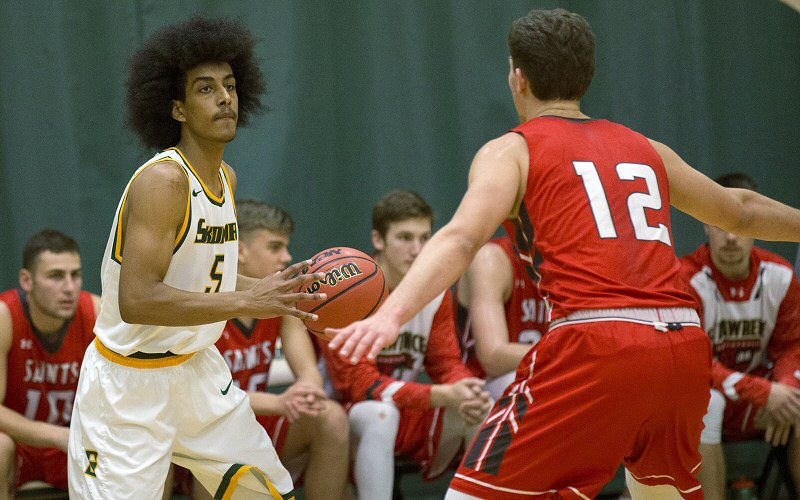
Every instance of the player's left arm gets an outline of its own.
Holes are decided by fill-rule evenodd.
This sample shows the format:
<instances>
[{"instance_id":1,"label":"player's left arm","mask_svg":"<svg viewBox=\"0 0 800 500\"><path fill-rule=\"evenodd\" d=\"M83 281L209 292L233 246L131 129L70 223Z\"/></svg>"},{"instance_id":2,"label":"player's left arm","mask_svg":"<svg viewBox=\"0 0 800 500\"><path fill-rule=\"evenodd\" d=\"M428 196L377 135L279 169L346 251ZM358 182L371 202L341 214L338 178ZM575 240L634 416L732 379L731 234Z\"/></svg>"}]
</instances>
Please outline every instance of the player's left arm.
<instances>
[{"instance_id":1,"label":"player's left arm","mask_svg":"<svg viewBox=\"0 0 800 500\"><path fill-rule=\"evenodd\" d=\"M723 187L689 165L669 147L656 141L649 140L661 157L665 166L669 181L670 202L672 206L707 224L713 225L738 235L773 241L800 241L800 210L789 206L750 190Z\"/></svg>"},{"instance_id":2,"label":"player's left arm","mask_svg":"<svg viewBox=\"0 0 800 500\"><path fill-rule=\"evenodd\" d=\"M323 385L322 376L317 366L317 357L310 336L301 320L293 317L282 317L280 335L283 351L290 368L299 382L304 382L322 389ZM320 397L325 398L325 393L320 391Z\"/></svg>"}]
</instances>

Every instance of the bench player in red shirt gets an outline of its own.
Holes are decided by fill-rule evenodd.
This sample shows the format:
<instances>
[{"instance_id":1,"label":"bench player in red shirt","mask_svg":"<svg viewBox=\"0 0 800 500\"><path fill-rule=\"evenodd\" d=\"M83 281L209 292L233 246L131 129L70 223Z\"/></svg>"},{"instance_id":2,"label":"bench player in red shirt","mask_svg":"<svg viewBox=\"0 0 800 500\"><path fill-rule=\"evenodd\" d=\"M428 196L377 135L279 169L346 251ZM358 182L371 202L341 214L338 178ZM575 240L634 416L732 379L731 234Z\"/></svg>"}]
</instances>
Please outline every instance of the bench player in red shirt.
<instances>
[{"instance_id":1,"label":"bench player in red shirt","mask_svg":"<svg viewBox=\"0 0 800 500\"><path fill-rule=\"evenodd\" d=\"M534 344L538 342L547 330L549 313L547 305L538 288L529 278L524 262L519 256L510 238L503 236L486 243L478 252L466 272L459 280L456 287L456 307L462 347L462 354L468 367L480 378L487 378L486 388L494 400L499 399L505 389L514 379L518 365Z\"/></svg>"},{"instance_id":2,"label":"bench player in red shirt","mask_svg":"<svg viewBox=\"0 0 800 500\"><path fill-rule=\"evenodd\" d=\"M82 290L82 267L78 243L70 237L56 230L42 230L29 238L23 253L23 265L19 278L20 287L0 293L0 435L0 499L11 498L17 486L36 480L44 481L60 489L67 489L67 448L70 418L81 365L86 348L94 339L93 327L99 306L99 297Z\"/></svg>"},{"instance_id":3,"label":"bench player in red shirt","mask_svg":"<svg viewBox=\"0 0 800 500\"><path fill-rule=\"evenodd\" d=\"M477 251L503 223L552 307L550 330L521 363L515 382L493 409L465 457L451 485L446 499L593 498L612 477L624 461L633 496L699 499L703 495L695 475L701 461L698 447L710 391L711 342L700 326L694 300L681 279L670 226L670 204L704 222L760 239L800 241L800 211L750 191L724 188L692 168L666 146L609 120L589 118L579 107L594 75L594 34L585 18L562 9L533 11L513 23L508 38L511 58L508 82L522 125L482 146L472 162L468 188L452 220L432 237L402 282L375 315L337 331L329 347L353 363L366 353L371 359L396 339L399 327L465 271ZM535 253L541 254L542 266L534 267Z\"/></svg>"},{"instance_id":4,"label":"bench player in red shirt","mask_svg":"<svg viewBox=\"0 0 800 500\"><path fill-rule=\"evenodd\" d=\"M707 224L708 243L681 259L682 269L701 306L701 318L714 346L711 399L701 439L700 451L703 457L703 468L698 476L703 486L706 500L723 500L726 496L726 464L721 442L763 438L775 445L789 443L789 458L796 487L800 492L800 434L795 430L800 422L800 381L796 375L800 369L800 285L790 263L778 255L754 245L753 238L739 236ZM757 190L756 182L744 173L731 173L715 179L721 186Z\"/></svg>"}]
</instances>

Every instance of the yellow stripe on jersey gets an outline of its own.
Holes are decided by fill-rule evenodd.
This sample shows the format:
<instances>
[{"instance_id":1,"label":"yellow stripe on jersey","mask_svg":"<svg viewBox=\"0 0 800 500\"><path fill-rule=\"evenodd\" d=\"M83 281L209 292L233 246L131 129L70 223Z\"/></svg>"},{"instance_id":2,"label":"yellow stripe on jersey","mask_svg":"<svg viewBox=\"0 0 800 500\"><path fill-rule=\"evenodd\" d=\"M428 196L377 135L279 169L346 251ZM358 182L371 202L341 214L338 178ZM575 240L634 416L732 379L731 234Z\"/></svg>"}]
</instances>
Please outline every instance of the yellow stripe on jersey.
<instances>
[{"instance_id":1,"label":"yellow stripe on jersey","mask_svg":"<svg viewBox=\"0 0 800 500\"><path fill-rule=\"evenodd\" d=\"M121 264L122 260L123 238L123 222L125 209L127 205L128 188L124 193L118 216L116 223L114 248L113 253L113 260ZM180 230L175 243L175 251L184 237L190 220L190 206L191 199L187 198L187 207L183 225ZM153 165L166 161L175 161L173 158L165 157L144 166L130 180L129 185L146 169ZM187 197L191 196L191 182L185 170L181 169L189 182L189 187Z\"/></svg>"},{"instance_id":2,"label":"yellow stripe on jersey","mask_svg":"<svg viewBox=\"0 0 800 500\"><path fill-rule=\"evenodd\" d=\"M295 500L294 491L288 492L286 496L282 495L261 470L257 467L248 465L234 464L225 474L219 488L214 496L215 500L230 500L237 486L240 479L248 472L252 474L264 485L275 500Z\"/></svg>"},{"instance_id":3,"label":"yellow stripe on jersey","mask_svg":"<svg viewBox=\"0 0 800 500\"><path fill-rule=\"evenodd\" d=\"M186 209L183 223L175 238L173 253L177 252L189 232L189 224L191 220L191 209L192 193L191 180L188 173L183 169L181 169L184 174L187 178L188 185Z\"/></svg>"},{"instance_id":4,"label":"yellow stripe on jersey","mask_svg":"<svg viewBox=\"0 0 800 500\"><path fill-rule=\"evenodd\" d=\"M191 359L196 353L181 355L171 355L167 357L152 359L143 359L124 356L108 348L101 342L99 338L95 338L95 344L99 353L109 360L117 364L129 367L141 369L151 369L175 366Z\"/></svg>"},{"instance_id":5,"label":"yellow stripe on jersey","mask_svg":"<svg viewBox=\"0 0 800 500\"><path fill-rule=\"evenodd\" d=\"M225 193L224 184L222 181L222 174L218 174L220 178L220 185L223 187L221 196L217 196L207 187L202 178L197 172L182 152L176 147L168 148L177 152L184 161L186 165L201 184L205 193L209 199L218 204L221 205L225 202L224 193ZM221 164L219 169L225 171Z\"/></svg>"}]
</instances>

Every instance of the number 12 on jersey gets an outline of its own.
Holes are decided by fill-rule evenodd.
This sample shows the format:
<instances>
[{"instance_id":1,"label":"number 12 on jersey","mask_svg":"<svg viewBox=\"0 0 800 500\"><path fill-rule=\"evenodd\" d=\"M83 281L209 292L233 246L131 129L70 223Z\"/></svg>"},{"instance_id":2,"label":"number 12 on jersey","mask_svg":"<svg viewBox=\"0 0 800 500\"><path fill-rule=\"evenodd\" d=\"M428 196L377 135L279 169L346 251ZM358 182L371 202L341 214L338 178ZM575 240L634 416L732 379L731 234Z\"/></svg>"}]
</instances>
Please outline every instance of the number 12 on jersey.
<instances>
[{"instance_id":1,"label":"number 12 on jersey","mask_svg":"<svg viewBox=\"0 0 800 500\"><path fill-rule=\"evenodd\" d=\"M634 163L619 163L616 167L617 176L623 181L630 181L640 178L645 180L648 193L636 192L629 195L627 199L628 211L635 235L638 240L649 241L659 241L672 247L668 230L665 224L654 226L648 226L645 209L651 209L658 210L662 208L662 201L655 172L649 165ZM589 161L573 161L574 168L578 176L582 179L599 235L602 239L617 238L617 232L604 187L601 181L594 163Z\"/></svg>"}]
</instances>

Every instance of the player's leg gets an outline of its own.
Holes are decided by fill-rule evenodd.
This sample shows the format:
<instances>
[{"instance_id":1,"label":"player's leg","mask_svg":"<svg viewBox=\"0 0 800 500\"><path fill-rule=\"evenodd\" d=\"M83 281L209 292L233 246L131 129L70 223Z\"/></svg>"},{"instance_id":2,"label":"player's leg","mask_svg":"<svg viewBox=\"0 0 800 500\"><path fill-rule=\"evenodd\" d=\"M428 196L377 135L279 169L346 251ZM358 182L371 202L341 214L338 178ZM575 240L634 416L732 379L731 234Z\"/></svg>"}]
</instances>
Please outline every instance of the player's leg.
<instances>
[{"instance_id":1,"label":"player's leg","mask_svg":"<svg viewBox=\"0 0 800 500\"><path fill-rule=\"evenodd\" d=\"M426 477L435 478L442 474L455 459L458 452L470 445L482 426L483 422L475 424L469 424L455 411L440 409L443 413L441 430L440 434L436 435L433 447L436 451L430 462ZM425 446L430 449L430 445Z\"/></svg>"},{"instance_id":2,"label":"player's leg","mask_svg":"<svg viewBox=\"0 0 800 500\"><path fill-rule=\"evenodd\" d=\"M709 404L708 411L703 420L705 426L701 434L701 440L699 450L702 457L702 465L696 476L701 483L705 500L724 500L726 496L726 466L722 443L722 436L723 420L726 404L725 397L718 391L712 388Z\"/></svg>"},{"instance_id":3,"label":"player's leg","mask_svg":"<svg viewBox=\"0 0 800 500\"><path fill-rule=\"evenodd\" d=\"M13 497L13 493L15 486L16 446L14 441L11 437L4 433L0 433L0 500L7 500Z\"/></svg>"},{"instance_id":4,"label":"player's leg","mask_svg":"<svg viewBox=\"0 0 800 500\"><path fill-rule=\"evenodd\" d=\"M503 394L505 390L516 378L516 371L512 371L486 381L486 389L490 394L493 400L498 400Z\"/></svg>"},{"instance_id":5,"label":"player's leg","mask_svg":"<svg viewBox=\"0 0 800 500\"><path fill-rule=\"evenodd\" d=\"M68 458L69 494L71 498L112 498L116 500L161 500L169 467L174 428L172 424L174 406L168 397L171 368L145 369L121 365L100 354L93 343L87 350L82 367L71 420Z\"/></svg>"},{"instance_id":6,"label":"player's leg","mask_svg":"<svg viewBox=\"0 0 800 500\"><path fill-rule=\"evenodd\" d=\"M642 367L646 365L650 381L649 400L652 404L651 413L638 430L635 444L625 459L626 470L637 482L649 486L667 485L677 488L681 496L687 499L703 499L703 492L696 476L702 464L702 458L698 450L704 425L703 418L708 412L710 396L710 383L711 346L707 334L699 327L684 325L678 328L653 337L652 347L661 352L660 356L641 356ZM636 492L631 489L632 497L636 499ZM646 495L650 490L639 490Z\"/></svg>"},{"instance_id":7,"label":"player's leg","mask_svg":"<svg viewBox=\"0 0 800 500\"><path fill-rule=\"evenodd\" d=\"M800 429L794 427L788 442L788 456L792 477L795 487L795 491L800 492Z\"/></svg>"},{"instance_id":8,"label":"player's leg","mask_svg":"<svg viewBox=\"0 0 800 500\"><path fill-rule=\"evenodd\" d=\"M281 463L268 435L253 413L246 393L232 384L230 370L216 348L212 347L195 354L192 359L180 365L181 370L176 373L171 396L176 400L190 401L191 404L179 405L175 410L175 422L181 422L175 440L172 457L175 463L191 470L194 476L217 498L263 498L269 494L274 498L288 500L294 496L291 476ZM183 381L177 385L178 377Z\"/></svg>"},{"instance_id":9,"label":"player's leg","mask_svg":"<svg viewBox=\"0 0 800 500\"><path fill-rule=\"evenodd\" d=\"M341 500L347 484L349 469L349 424L347 415L339 404L333 401L328 401L320 415L316 417L304 416L291 424L285 442L279 452L280 459L295 477L294 463L305 465L304 486L305 496L310 500L320 500L324 499Z\"/></svg>"},{"instance_id":10,"label":"player's leg","mask_svg":"<svg viewBox=\"0 0 800 500\"><path fill-rule=\"evenodd\" d=\"M391 403L372 401L365 401L354 404L349 412L351 440L354 457L354 473L359 499L391 500L393 489L395 444L400 422L400 411Z\"/></svg>"}]
</instances>

